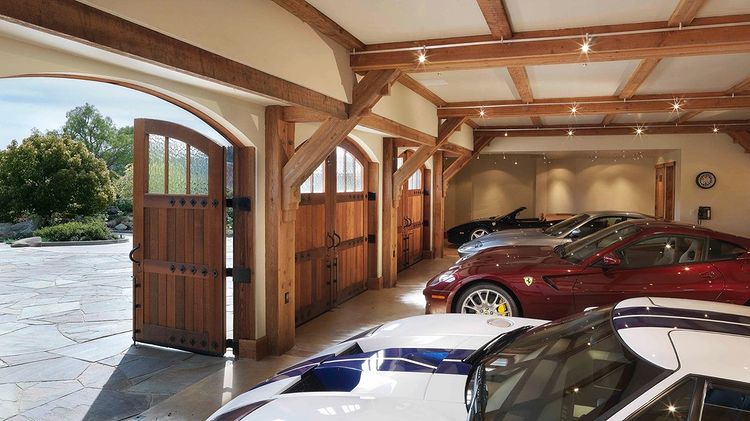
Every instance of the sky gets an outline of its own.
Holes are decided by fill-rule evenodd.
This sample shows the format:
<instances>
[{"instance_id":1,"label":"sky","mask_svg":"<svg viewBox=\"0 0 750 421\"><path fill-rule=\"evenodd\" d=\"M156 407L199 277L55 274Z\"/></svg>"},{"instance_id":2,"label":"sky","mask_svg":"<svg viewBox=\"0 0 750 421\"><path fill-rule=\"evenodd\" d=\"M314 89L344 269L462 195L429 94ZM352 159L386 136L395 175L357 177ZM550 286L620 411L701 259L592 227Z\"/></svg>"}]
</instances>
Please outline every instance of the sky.
<instances>
[{"instance_id":1,"label":"sky","mask_svg":"<svg viewBox=\"0 0 750 421\"><path fill-rule=\"evenodd\" d=\"M0 79L0 149L4 149L14 139L20 141L30 135L33 127L43 132L61 128L65 121L66 112L87 102L95 106L102 114L111 118L117 127L132 125L135 118L149 118L171 121L194 129L213 139L224 141L223 137L205 123L190 113L168 102L144 93L127 88L99 82L57 78L18 78Z\"/></svg>"}]
</instances>

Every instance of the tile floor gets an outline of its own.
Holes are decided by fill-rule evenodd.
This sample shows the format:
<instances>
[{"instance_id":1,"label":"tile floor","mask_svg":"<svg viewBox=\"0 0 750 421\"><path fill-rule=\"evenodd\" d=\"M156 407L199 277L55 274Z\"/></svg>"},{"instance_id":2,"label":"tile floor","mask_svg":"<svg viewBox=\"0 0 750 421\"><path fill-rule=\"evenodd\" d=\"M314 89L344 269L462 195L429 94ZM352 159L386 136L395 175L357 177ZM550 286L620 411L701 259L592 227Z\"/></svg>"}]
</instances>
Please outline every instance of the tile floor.
<instances>
[{"instance_id":1,"label":"tile floor","mask_svg":"<svg viewBox=\"0 0 750 421\"><path fill-rule=\"evenodd\" d=\"M125 243L108 246L13 249L0 243L0 420L117 420L131 418L140 420L163 419L203 419L228 400L284 367L368 327L393 319L422 313L424 306L421 290L426 279L448 266L455 258L424 261L401 273L398 288L366 292L297 329L297 346L287 354L258 362L205 356L145 345L134 346L131 337L132 320L131 265L126 256L132 245Z\"/></svg>"}]
</instances>

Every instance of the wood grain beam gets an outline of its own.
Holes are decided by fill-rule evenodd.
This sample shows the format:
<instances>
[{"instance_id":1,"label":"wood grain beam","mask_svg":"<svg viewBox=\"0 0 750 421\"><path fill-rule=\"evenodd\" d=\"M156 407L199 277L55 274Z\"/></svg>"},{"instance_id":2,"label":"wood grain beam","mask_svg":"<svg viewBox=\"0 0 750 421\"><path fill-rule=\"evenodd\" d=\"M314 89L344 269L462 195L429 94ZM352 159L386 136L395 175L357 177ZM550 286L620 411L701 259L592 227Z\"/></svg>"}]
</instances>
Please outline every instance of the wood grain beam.
<instances>
[{"instance_id":1,"label":"wood grain beam","mask_svg":"<svg viewBox=\"0 0 750 421\"><path fill-rule=\"evenodd\" d=\"M448 142L446 142L438 149L442 152L456 156L472 155L472 150L456 144Z\"/></svg>"},{"instance_id":2,"label":"wood grain beam","mask_svg":"<svg viewBox=\"0 0 750 421\"><path fill-rule=\"evenodd\" d=\"M732 94L742 92L750 91L750 77L749 77L730 88L727 92L728 94Z\"/></svg>"},{"instance_id":3,"label":"wood grain beam","mask_svg":"<svg viewBox=\"0 0 750 421\"><path fill-rule=\"evenodd\" d=\"M307 107L338 118L347 118L347 104L343 102L211 52L79 2L72 0L5 0L0 3L0 19L25 26L88 45L126 56L138 58L156 65L273 99Z\"/></svg>"},{"instance_id":4,"label":"wood grain beam","mask_svg":"<svg viewBox=\"0 0 750 421\"><path fill-rule=\"evenodd\" d=\"M538 116L534 115L536 116L531 116L530 119L533 125L537 127L539 127L543 126L543 121L540 116Z\"/></svg>"},{"instance_id":5,"label":"wood grain beam","mask_svg":"<svg viewBox=\"0 0 750 421\"><path fill-rule=\"evenodd\" d=\"M623 99L628 99L634 96L637 90L651 73L661 60L657 58L649 58L641 61L628 80L618 96Z\"/></svg>"},{"instance_id":6,"label":"wood grain beam","mask_svg":"<svg viewBox=\"0 0 750 421\"><path fill-rule=\"evenodd\" d=\"M612 123L612 122L616 117L618 115L614 114L606 114L602 120L601 125L606 126Z\"/></svg>"},{"instance_id":7,"label":"wood grain beam","mask_svg":"<svg viewBox=\"0 0 750 421\"><path fill-rule=\"evenodd\" d=\"M685 26L690 24L694 20L699 9L705 4L705 0L680 0L668 21L668 25L673 27L682 25Z\"/></svg>"},{"instance_id":8,"label":"wood grain beam","mask_svg":"<svg viewBox=\"0 0 750 421\"><path fill-rule=\"evenodd\" d=\"M670 112L675 98L682 98L680 103L682 112L693 111L722 110L745 108L750 108L750 96L723 96L711 98L712 95L689 97L683 97L676 95L660 95L658 96L648 96L648 100L641 100L637 97L625 101L610 97L590 98L580 98L552 99L530 104L510 104L498 107L488 106L484 103L464 104L459 108L450 108L452 104L445 108L438 109L438 117L443 118L464 116L469 117L477 117L480 108L484 106L485 118L498 117L524 116L567 115L571 114L571 104L576 103L577 113L581 115L606 114L640 113Z\"/></svg>"},{"instance_id":9,"label":"wood grain beam","mask_svg":"<svg viewBox=\"0 0 750 421\"><path fill-rule=\"evenodd\" d=\"M477 135L474 141L474 149L470 156L462 157L453 162L444 172L443 179L444 186L443 187L444 191L447 192L449 181L473 159L477 157L486 146L489 145L495 136Z\"/></svg>"},{"instance_id":10,"label":"wood grain beam","mask_svg":"<svg viewBox=\"0 0 750 421\"><path fill-rule=\"evenodd\" d=\"M432 233L433 257L437 259L444 257L445 214L445 193L443 180L444 162L443 151L437 151L433 156L432 178L433 192L432 196L433 204L433 212L432 225L433 229Z\"/></svg>"},{"instance_id":11,"label":"wood grain beam","mask_svg":"<svg viewBox=\"0 0 750 421\"><path fill-rule=\"evenodd\" d=\"M353 102L349 109L350 117L342 120L333 118L326 119L310 138L302 144L285 165L283 169L284 203L284 209L289 210L296 208L299 202L299 187L304 181L315 169L354 128L360 121L363 115L369 112L382 96L383 87L393 83L401 73L397 70L387 70L383 71L368 72L353 89Z\"/></svg>"},{"instance_id":12,"label":"wood grain beam","mask_svg":"<svg viewBox=\"0 0 750 421\"><path fill-rule=\"evenodd\" d=\"M730 131L726 133L732 138L734 142L742 147L745 151L745 153L750 153L750 134L747 130L743 131L737 130L739 131Z\"/></svg>"},{"instance_id":13,"label":"wood grain beam","mask_svg":"<svg viewBox=\"0 0 750 421\"><path fill-rule=\"evenodd\" d=\"M413 78L405 73L399 77L398 82L424 98L432 103L438 107L445 106L447 102Z\"/></svg>"},{"instance_id":14,"label":"wood grain beam","mask_svg":"<svg viewBox=\"0 0 750 421\"><path fill-rule=\"evenodd\" d=\"M435 146L420 146L417 150L411 157L407 159L399 169L394 172L393 179L392 192L395 203L400 200L401 186L417 169L426 162L428 158L434 154L445 143L446 143L452 134L459 129L466 119L466 117L447 118L439 127Z\"/></svg>"},{"instance_id":15,"label":"wood grain beam","mask_svg":"<svg viewBox=\"0 0 750 421\"><path fill-rule=\"evenodd\" d=\"M521 100L526 103L530 103L534 101L534 99L527 72L524 66L510 66L506 68L510 75Z\"/></svg>"},{"instance_id":16,"label":"wood grain beam","mask_svg":"<svg viewBox=\"0 0 750 421\"><path fill-rule=\"evenodd\" d=\"M592 34L594 42L593 49L588 55L581 54L579 47L581 39L550 39L531 42L495 43L460 45L430 49L431 44L422 44L428 46L427 63L418 64L413 51L385 51L351 56L351 67L356 71L395 68L410 72L509 66L520 66L611 61L682 56L740 53L750 52L750 25L705 28L694 25L679 30L675 29L668 32L634 32L608 36L596 37L593 31L582 28L580 34L587 33ZM743 16L741 22L748 22L748 16ZM514 41L519 39L519 34L514 34ZM665 27L663 21L660 26Z\"/></svg>"},{"instance_id":17,"label":"wood grain beam","mask_svg":"<svg viewBox=\"0 0 750 421\"><path fill-rule=\"evenodd\" d=\"M310 26L333 40L340 45L349 50L359 50L363 49L365 44L317 9L304 0L272 0L277 4Z\"/></svg>"},{"instance_id":18,"label":"wood grain beam","mask_svg":"<svg viewBox=\"0 0 750 421\"><path fill-rule=\"evenodd\" d=\"M493 37L497 39L509 39L513 35L510 22L502 0L476 0L482 12Z\"/></svg>"},{"instance_id":19,"label":"wood grain beam","mask_svg":"<svg viewBox=\"0 0 750 421\"><path fill-rule=\"evenodd\" d=\"M397 157L396 148L393 138L383 138L383 196L382 204L383 208L382 225L382 266L383 286L387 288L396 286L398 265L397 262L398 238L398 212L399 203L393 201L393 195L388 193L393 190L393 175L396 170L396 161Z\"/></svg>"}]
</instances>

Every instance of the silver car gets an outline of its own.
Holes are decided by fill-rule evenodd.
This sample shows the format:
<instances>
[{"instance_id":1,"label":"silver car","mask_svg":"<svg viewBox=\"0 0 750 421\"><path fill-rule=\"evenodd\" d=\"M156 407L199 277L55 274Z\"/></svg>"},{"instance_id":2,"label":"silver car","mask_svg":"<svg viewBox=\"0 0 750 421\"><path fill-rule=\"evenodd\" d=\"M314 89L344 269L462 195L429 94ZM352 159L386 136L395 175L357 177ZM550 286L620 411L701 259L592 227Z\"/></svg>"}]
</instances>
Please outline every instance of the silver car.
<instances>
[{"instance_id":1,"label":"silver car","mask_svg":"<svg viewBox=\"0 0 750 421\"><path fill-rule=\"evenodd\" d=\"M549 227L543 228L514 229L495 232L465 243L458 248L459 255L463 258L468 257L488 248L503 246L523 245L538 246L548 246L552 247L570 242L594 233L600 230L621 222L632 219L649 219L653 217L641 213L617 211L597 211L581 213Z\"/></svg>"}]
</instances>

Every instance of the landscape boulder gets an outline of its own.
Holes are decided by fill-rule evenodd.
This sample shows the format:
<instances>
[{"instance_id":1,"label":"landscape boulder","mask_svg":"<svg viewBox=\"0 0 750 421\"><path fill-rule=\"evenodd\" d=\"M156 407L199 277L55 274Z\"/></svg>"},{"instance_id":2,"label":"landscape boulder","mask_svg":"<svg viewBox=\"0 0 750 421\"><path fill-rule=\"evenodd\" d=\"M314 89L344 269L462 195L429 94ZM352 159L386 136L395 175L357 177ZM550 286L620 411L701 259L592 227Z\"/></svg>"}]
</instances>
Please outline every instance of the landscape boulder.
<instances>
[{"instance_id":1,"label":"landscape boulder","mask_svg":"<svg viewBox=\"0 0 750 421\"><path fill-rule=\"evenodd\" d=\"M41 237L29 237L13 242L11 245L12 248L31 247L41 247L42 239Z\"/></svg>"}]
</instances>

